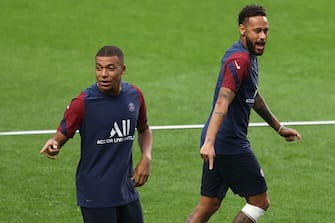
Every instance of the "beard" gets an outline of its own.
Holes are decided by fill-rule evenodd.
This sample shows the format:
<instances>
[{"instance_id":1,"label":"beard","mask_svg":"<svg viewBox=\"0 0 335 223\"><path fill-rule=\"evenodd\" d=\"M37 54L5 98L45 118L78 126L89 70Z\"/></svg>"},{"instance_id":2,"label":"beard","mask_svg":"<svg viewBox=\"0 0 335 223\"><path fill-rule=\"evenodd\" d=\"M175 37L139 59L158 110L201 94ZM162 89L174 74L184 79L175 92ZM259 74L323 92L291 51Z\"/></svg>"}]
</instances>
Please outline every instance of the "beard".
<instances>
[{"instance_id":1,"label":"beard","mask_svg":"<svg viewBox=\"0 0 335 223\"><path fill-rule=\"evenodd\" d=\"M265 41L257 41L254 43L246 36L245 35L245 39L248 50L251 54L257 56L261 56L263 54L265 45ZM259 50L257 50L257 45L263 45L263 48Z\"/></svg>"}]
</instances>

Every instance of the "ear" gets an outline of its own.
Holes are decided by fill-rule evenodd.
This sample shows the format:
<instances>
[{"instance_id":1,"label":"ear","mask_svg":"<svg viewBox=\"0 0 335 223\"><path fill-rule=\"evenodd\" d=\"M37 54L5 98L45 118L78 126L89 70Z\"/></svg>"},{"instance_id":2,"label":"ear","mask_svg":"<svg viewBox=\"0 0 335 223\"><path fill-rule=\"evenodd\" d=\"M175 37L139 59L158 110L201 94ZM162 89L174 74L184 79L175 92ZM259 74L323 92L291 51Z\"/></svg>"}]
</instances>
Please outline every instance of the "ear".
<instances>
[{"instance_id":1,"label":"ear","mask_svg":"<svg viewBox=\"0 0 335 223\"><path fill-rule=\"evenodd\" d=\"M246 28L244 24L240 24L239 27L239 31L241 36L244 36L246 31Z\"/></svg>"},{"instance_id":2,"label":"ear","mask_svg":"<svg viewBox=\"0 0 335 223\"><path fill-rule=\"evenodd\" d=\"M122 68L122 74L124 74L126 70L126 64L123 64L121 70Z\"/></svg>"}]
</instances>

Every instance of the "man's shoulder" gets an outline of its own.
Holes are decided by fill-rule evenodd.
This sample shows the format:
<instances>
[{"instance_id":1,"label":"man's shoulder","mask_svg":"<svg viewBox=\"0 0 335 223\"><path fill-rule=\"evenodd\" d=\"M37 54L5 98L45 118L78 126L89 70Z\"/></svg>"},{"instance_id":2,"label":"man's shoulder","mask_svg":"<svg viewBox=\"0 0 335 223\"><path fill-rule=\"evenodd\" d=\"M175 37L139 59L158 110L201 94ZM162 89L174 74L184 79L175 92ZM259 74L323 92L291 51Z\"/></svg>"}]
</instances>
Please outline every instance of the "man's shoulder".
<instances>
[{"instance_id":1,"label":"man's shoulder","mask_svg":"<svg viewBox=\"0 0 335 223\"><path fill-rule=\"evenodd\" d=\"M97 91L98 90L97 83L93 83L95 84L92 84L82 91L85 92L90 92Z\"/></svg>"},{"instance_id":2,"label":"man's shoulder","mask_svg":"<svg viewBox=\"0 0 335 223\"><path fill-rule=\"evenodd\" d=\"M229 58L235 57L235 59L238 58L244 58L249 60L250 55L248 51L244 48L240 42L236 42L226 51L225 56L226 58L230 57Z\"/></svg>"},{"instance_id":3,"label":"man's shoulder","mask_svg":"<svg viewBox=\"0 0 335 223\"><path fill-rule=\"evenodd\" d=\"M125 91L134 91L138 93L142 94L142 92L140 88L136 85L131 83L126 82L122 82L122 89L125 89Z\"/></svg>"}]
</instances>

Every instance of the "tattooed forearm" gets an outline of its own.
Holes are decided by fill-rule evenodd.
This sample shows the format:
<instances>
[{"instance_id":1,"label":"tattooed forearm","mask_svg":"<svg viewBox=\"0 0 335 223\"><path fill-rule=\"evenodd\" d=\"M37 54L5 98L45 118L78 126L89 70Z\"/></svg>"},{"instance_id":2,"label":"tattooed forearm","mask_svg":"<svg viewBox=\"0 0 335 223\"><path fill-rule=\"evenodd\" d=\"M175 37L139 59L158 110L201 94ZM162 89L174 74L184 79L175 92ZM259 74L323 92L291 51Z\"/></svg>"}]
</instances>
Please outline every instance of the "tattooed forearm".
<instances>
[{"instance_id":1,"label":"tattooed forearm","mask_svg":"<svg viewBox=\"0 0 335 223\"><path fill-rule=\"evenodd\" d=\"M214 112L215 114L221 117L224 117L226 115L222 112Z\"/></svg>"},{"instance_id":2,"label":"tattooed forearm","mask_svg":"<svg viewBox=\"0 0 335 223\"><path fill-rule=\"evenodd\" d=\"M229 98L229 94L226 92L220 92L220 97L225 98Z\"/></svg>"},{"instance_id":3,"label":"tattooed forearm","mask_svg":"<svg viewBox=\"0 0 335 223\"><path fill-rule=\"evenodd\" d=\"M256 111L264 120L265 121L268 123L272 123L273 117L272 113L271 112L267 106L266 105L262 105L264 106L259 107Z\"/></svg>"},{"instance_id":4,"label":"tattooed forearm","mask_svg":"<svg viewBox=\"0 0 335 223\"><path fill-rule=\"evenodd\" d=\"M216 104L220 105L224 100L228 100L233 96L228 93L230 92L224 91L220 91L218 97L217 102L216 100Z\"/></svg>"},{"instance_id":5,"label":"tattooed forearm","mask_svg":"<svg viewBox=\"0 0 335 223\"><path fill-rule=\"evenodd\" d=\"M258 115L260 115L263 119L265 121L271 126L272 126L274 129L277 121L276 120L276 119L266 104L263 97L262 96L258 94L256 97L256 99L253 107L255 111L256 111Z\"/></svg>"}]
</instances>

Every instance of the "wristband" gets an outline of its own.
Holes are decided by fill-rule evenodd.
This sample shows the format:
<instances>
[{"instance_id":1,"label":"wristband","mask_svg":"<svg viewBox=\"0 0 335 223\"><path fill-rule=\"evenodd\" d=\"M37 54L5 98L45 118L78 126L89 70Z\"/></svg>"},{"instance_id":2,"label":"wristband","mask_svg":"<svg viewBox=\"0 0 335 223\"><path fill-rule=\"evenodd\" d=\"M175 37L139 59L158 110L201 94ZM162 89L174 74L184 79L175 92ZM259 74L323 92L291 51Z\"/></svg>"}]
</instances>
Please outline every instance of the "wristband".
<instances>
[{"instance_id":1,"label":"wristband","mask_svg":"<svg viewBox=\"0 0 335 223\"><path fill-rule=\"evenodd\" d=\"M278 128L277 132L279 135L281 131L284 127L284 125L280 125L279 130Z\"/></svg>"}]
</instances>

